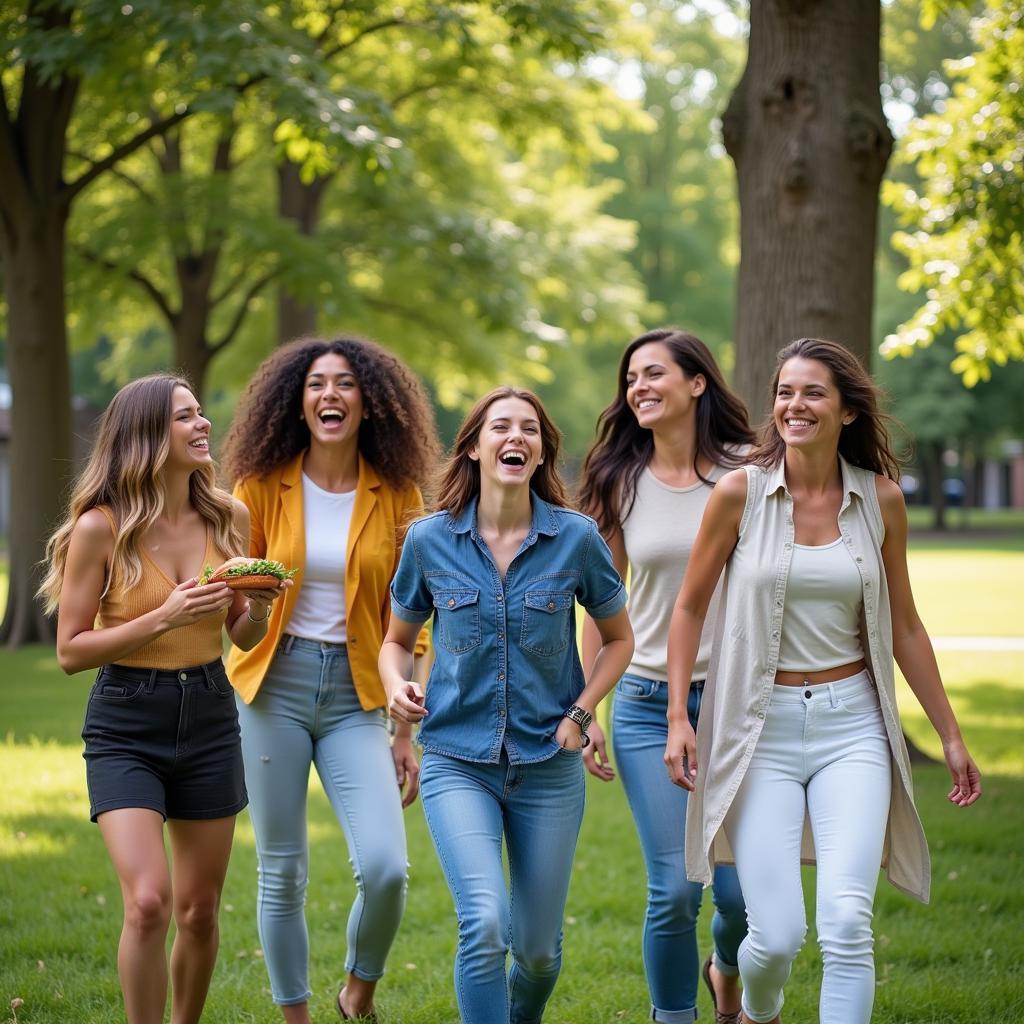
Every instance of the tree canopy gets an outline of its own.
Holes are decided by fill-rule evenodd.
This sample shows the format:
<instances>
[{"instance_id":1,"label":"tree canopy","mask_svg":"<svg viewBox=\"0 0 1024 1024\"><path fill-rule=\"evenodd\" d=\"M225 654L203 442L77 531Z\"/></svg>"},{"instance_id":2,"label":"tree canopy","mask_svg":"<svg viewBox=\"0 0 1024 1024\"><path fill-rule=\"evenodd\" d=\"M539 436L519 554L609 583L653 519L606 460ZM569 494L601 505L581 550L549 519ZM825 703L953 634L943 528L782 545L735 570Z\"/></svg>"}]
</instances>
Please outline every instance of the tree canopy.
<instances>
[{"instance_id":1,"label":"tree canopy","mask_svg":"<svg viewBox=\"0 0 1024 1024\"><path fill-rule=\"evenodd\" d=\"M894 245L910 262L899 283L905 290L922 293L924 301L913 315L884 340L883 355L904 354L929 345L946 331L954 332L956 353L950 365L969 387L990 377L993 366L1024 359L1024 104L1024 2L1020 0L987 0L983 10L970 22L974 53L945 66L953 82L951 94L935 111L914 121L902 142L897 161L914 167L921 185L887 182L882 197L897 213L901 229L894 237ZM935 3L926 7L923 16L927 28L941 12Z\"/></svg>"}]
</instances>

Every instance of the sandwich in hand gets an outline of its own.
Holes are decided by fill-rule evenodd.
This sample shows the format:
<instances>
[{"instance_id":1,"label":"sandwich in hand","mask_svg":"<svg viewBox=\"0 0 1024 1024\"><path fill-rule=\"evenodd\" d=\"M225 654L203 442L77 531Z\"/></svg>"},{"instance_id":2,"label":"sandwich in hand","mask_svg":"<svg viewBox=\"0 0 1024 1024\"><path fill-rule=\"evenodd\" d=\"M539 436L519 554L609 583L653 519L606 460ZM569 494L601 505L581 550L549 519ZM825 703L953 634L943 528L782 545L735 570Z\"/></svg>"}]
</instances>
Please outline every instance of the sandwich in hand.
<instances>
[{"instance_id":1,"label":"sandwich in hand","mask_svg":"<svg viewBox=\"0 0 1024 1024\"><path fill-rule=\"evenodd\" d=\"M264 589L277 590L283 581L289 579L297 573L298 569L287 569L280 561L261 559L253 559L242 563L226 564L215 570L209 566L205 566L198 580L200 586L212 583L223 582L234 590L257 590Z\"/></svg>"}]
</instances>

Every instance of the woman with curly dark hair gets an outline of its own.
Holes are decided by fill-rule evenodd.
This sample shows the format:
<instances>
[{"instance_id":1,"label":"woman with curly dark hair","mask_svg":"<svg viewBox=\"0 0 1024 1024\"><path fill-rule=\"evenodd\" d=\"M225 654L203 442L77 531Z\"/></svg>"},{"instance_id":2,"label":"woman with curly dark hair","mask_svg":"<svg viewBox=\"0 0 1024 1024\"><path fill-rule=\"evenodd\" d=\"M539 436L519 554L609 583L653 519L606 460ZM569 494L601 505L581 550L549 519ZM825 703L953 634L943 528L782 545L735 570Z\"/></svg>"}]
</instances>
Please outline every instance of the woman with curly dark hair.
<instances>
[{"instance_id":1,"label":"woman with curly dark hair","mask_svg":"<svg viewBox=\"0 0 1024 1024\"><path fill-rule=\"evenodd\" d=\"M373 1018L374 992L403 911L406 883L406 856L402 810L416 798L419 772L408 725L399 725L390 747L383 709L387 701L376 666L388 616L388 588L399 559L405 525L423 510L419 485L434 465L438 448L432 413L419 382L399 360L372 342L345 337L332 340L300 339L274 352L258 369L240 405L226 444L225 466L251 516L251 555L278 560L298 569L294 584L272 610L265 639L250 651L232 650L227 671L237 692L245 769L259 861L258 925L274 999L288 1024L309 1023L308 941L303 908L309 863L305 812L309 765L313 763L345 833L358 890L348 921L347 978L334 1004L341 1018ZM427 651L421 634L416 653Z\"/></svg>"}]
</instances>

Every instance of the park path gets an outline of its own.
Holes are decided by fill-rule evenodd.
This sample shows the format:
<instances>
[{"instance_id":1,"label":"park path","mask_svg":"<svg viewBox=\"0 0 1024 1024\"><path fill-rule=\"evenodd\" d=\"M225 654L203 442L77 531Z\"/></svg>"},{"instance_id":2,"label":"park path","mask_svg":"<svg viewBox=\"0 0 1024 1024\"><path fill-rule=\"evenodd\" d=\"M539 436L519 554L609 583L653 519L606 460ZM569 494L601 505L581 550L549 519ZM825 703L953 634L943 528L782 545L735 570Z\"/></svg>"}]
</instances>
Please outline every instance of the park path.
<instances>
[{"instance_id":1,"label":"park path","mask_svg":"<svg viewBox=\"0 0 1024 1024\"><path fill-rule=\"evenodd\" d=\"M984 651L988 652L995 651L1024 652L1024 637L950 636L938 636L932 638L933 647L938 650Z\"/></svg>"}]
</instances>

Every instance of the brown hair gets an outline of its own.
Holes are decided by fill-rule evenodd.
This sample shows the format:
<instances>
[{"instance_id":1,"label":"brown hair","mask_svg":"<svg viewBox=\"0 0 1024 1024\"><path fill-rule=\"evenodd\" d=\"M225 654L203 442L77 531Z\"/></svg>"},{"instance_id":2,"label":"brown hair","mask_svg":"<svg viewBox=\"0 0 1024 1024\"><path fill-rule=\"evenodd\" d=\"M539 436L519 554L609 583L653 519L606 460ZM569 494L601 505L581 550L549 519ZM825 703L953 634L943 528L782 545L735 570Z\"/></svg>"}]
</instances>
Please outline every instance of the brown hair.
<instances>
[{"instance_id":1,"label":"brown hair","mask_svg":"<svg viewBox=\"0 0 1024 1024\"><path fill-rule=\"evenodd\" d=\"M436 508L457 517L480 491L480 465L469 457L469 452L477 443L489 408L494 402L509 398L515 398L529 403L536 411L539 423L544 462L537 467L530 481L530 489L543 500L560 507L568 507L569 503L565 487L556 467L561 443L561 434L547 413L537 395L528 390L505 385L495 388L477 401L465 418L456 436L450 456L441 471L437 488Z\"/></svg>"},{"instance_id":2,"label":"brown hair","mask_svg":"<svg viewBox=\"0 0 1024 1024\"><path fill-rule=\"evenodd\" d=\"M793 342L780 351L771 387L771 399L774 403L783 366L793 358L815 360L828 368L841 398L843 408L857 414L853 421L842 428L838 444L838 451L850 464L899 481L902 462L893 451L889 427L896 422L881 409L882 392L857 358L845 347L835 342L805 337ZM773 468L783 460L786 446L775 425L774 418L770 417L762 426L757 446L747 461L764 468Z\"/></svg>"},{"instance_id":3,"label":"brown hair","mask_svg":"<svg viewBox=\"0 0 1024 1024\"><path fill-rule=\"evenodd\" d=\"M688 380L702 374L706 383L705 391L696 398L696 446L694 467L700 480L710 484L699 472L696 461L701 458L716 465L736 469L745 459L739 452L754 442L755 436L749 424L747 410L740 398L729 389L711 352L699 338L676 328L666 327L649 331L630 342L619 361L616 398L598 417L596 440L584 460L579 496L581 508L595 518L602 532L609 533L629 515L635 501L637 480L654 453L653 431L640 426L626 399L629 361L636 350L649 343L663 343Z\"/></svg>"},{"instance_id":4,"label":"brown hair","mask_svg":"<svg viewBox=\"0 0 1024 1024\"><path fill-rule=\"evenodd\" d=\"M358 451L393 489L400 490L413 485L422 486L435 465L439 450L433 412L420 382L404 363L377 344L365 339L345 336L332 339L300 338L276 350L259 366L244 393L225 442L224 461L226 475L231 481L267 475L310 446L310 431L300 412L306 375L313 362L325 354L341 355L348 361L358 381L368 418L360 424Z\"/></svg>"},{"instance_id":5,"label":"brown hair","mask_svg":"<svg viewBox=\"0 0 1024 1024\"><path fill-rule=\"evenodd\" d=\"M109 508L117 525L110 570L103 594L116 584L129 588L141 581L142 569L139 547L141 537L163 512L164 493L158 478L169 452L173 391L178 386L195 393L190 383L182 378L163 374L143 377L119 389L102 416L86 467L74 484L67 517L50 538L47 548L48 571L37 592L51 614L59 603L71 534L79 518L88 510L99 507ZM225 557L241 553L241 538L234 524L232 496L216 487L213 465L197 467L189 476L189 496L191 505L212 528L216 547Z\"/></svg>"}]
</instances>

